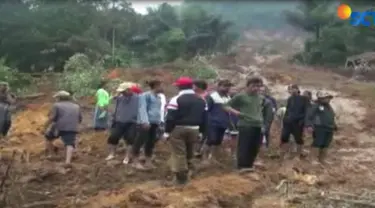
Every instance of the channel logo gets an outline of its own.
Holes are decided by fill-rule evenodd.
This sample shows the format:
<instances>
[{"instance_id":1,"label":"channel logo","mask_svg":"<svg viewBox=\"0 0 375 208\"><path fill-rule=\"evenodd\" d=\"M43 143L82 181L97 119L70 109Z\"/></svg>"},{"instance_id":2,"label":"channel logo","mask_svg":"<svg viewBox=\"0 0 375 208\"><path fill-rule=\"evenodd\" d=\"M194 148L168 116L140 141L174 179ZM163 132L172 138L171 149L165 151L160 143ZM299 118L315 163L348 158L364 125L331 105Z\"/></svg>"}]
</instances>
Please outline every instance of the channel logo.
<instances>
[{"instance_id":1,"label":"channel logo","mask_svg":"<svg viewBox=\"0 0 375 208\"><path fill-rule=\"evenodd\" d=\"M349 5L345 4L342 4L338 7L337 12L337 17L343 20L349 20L351 25L354 26L360 26L369 27L374 24L372 23L367 19L365 18L371 17L371 19L375 20L375 12L369 11L359 12L361 11L353 11Z\"/></svg>"}]
</instances>

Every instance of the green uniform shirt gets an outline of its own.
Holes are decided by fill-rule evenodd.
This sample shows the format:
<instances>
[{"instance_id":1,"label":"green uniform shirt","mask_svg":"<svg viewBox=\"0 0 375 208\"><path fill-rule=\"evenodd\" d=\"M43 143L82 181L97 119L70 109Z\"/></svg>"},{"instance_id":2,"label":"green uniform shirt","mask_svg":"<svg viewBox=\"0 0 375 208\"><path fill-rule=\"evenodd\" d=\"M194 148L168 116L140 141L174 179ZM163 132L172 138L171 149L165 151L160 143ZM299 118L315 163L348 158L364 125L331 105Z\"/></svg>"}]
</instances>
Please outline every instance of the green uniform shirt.
<instances>
[{"instance_id":1,"label":"green uniform shirt","mask_svg":"<svg viewBox=\"0 0 375 208\"><path fill-rule=\"evenodd\" d=\"M108 92L105 90L101 88L102 89L99 89L96 93L96 98L97 102L96 105L100 107L104 107L109 105L110 100L110 96Z\"/></svg>"},{"instance_id":2,"label":"green uniform shirt","mask_svg":"<svg viewBox=\"0 0 375 208\"><path fill-rule=\"evenodd\" d=\"M325 104L315 103L309 110L306 117L305 124L306 126L313 127L322 127L333 130L337 128L335 120L335 113L332 107L328 104Z\"/></svg>"},{"instance_id":3,"label":"green uniform shirt","mask_svg":"<svg viewBox=\"0 0 375 208\"><path fill-rule=\"evenodd\" d=\"M229 101L227 105L241 112L242 113L239 117L238 124L239 127L262 127L263 123L262 106L263 101L263 97L261 95L255 94L253 95L245 93L241 93L236 95Z\"/></svg>"}]
</instances>

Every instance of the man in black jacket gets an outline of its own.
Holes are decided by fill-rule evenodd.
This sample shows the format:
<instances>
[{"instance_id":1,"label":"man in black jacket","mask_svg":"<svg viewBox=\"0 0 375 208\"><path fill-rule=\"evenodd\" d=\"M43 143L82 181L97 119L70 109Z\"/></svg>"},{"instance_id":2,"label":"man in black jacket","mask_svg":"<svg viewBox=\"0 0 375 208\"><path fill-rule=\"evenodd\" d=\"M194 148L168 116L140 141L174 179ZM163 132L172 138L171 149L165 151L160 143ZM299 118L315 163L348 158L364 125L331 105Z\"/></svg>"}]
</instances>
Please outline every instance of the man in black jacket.
<instances>
[{"instance_id":1,"label":"man in black jacket","mask_svg":"<svg viewBox=\"0 0 375 208\"><path fill-rule=\"evenodd\" d=\"M295 141L297 145L297 152L300 156L304 156L303 147L304 142L303 140L304 120L306 116L307 110L309 106L309 101L306 97L301 95L298 85L290 85L288 88L289 92L291 95L287 100L286 110L283 121L283 127L281 135L281 157L283 160L285 153L289 151L290 147L289 143L290 135L293 135Z\"/></svg>"},{"instance_id":2,"label":"man in black jacket","mask_svg":"<svg viewBox=\"0 0 375 208\"><path fill-rule=\"evenodd\" d=\"M204 133L206 126L207 108L206 103L202 98L197 95L193 89L193 80L188 77L181 77L173 84L179 88L179 93L171 99L167 106L167 113L166 117L164 139L168 139L171 152L170 165L171 163L171 170L174 174L175 182L179 184L185 184L188 180L189 173L194 169L192 162L194 150L194 145L200 134Z\"/></svg>"}]
</instances>

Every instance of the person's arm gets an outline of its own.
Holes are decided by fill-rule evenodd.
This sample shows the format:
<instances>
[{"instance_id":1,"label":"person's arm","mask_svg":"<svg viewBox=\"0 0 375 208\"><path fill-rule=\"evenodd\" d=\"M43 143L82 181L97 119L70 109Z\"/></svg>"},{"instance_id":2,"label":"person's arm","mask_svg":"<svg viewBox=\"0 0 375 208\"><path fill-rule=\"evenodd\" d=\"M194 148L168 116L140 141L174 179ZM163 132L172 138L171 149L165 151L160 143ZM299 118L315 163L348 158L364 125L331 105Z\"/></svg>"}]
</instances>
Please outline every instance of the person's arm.
<instances>
[{"instance_id":1,"label":"person's arm","mask_svg":"<svg viewBox=\"0 0 375 208\"><path fill-rule=\"evenodd\" d=\"M80 107L79 112L79 116L78 114L79 118L79 123L82 123L83 119L82 111Z\"/></svg>"},{"instance_id":2,"label":"person's arm","mask_svg":"<svg viewBox=\"0 0 375 208\"><path fill-rule=\"evenodd\" d=\"M50 125L54 123L57 119L58 114L57 111L58 113L57 106L55 105L53 105L51 110L50 111L48 115L48 118L45 124L44 123L43 131L45 132Z\"/></svg>"},{"instance_id":3,"label":"person's arm","mask_svg":"<svg viewBox=\"0 0 375 208\"><path fill-rule=\"evenodd\" d=\"M278 105L276 99L272 97L271 98L273 106L273 112L276 113L277 108L278 110Z\"/></svg>"},{"instance_id":4,"label":"person's arm","mask_svg":"<svg viewBox=\"0 0 375 208\"><path fill-rule=\"evenodd\" d=\"M137 122L140 124L149 124L149 120L147 112L147 104L148 106L147 99L147 94L144 93L139 96L138 111L138 117Z\"/></svg>"},{"instance_id":5,"label":"person's arm","mask_svg":"<svg viewBox=\"0 0 375 208\"><path fill-rule=\"evenodd\" d=\"M264 127L266 130L270 129L272 122L274 117L273 106L272 102L270 100L266 100L264 101L263 110L262 114L263 112Z\"/></svg>"},{"instance_id":6,"label":"person's arm","mask_svg":"<svg viewBox=\"0 0 375 208\"><path fill-rule=\"evenodd\" d=\"M165 119L165 111L167 102L166 97L164 94L160 94L161 100L161 110L160 108L161 112L161 120L164 125Z\"/></svg>"},{"instance_id":7,"label":"person's arm","mask_svg":"<svg viewBox=\"0 0 375 208\"><path fill-rule=\"evenodd\" d=\"M176 117L178 114L179 107L178 103L178 99L179 98L175 97L171 99L166 108L167 112L165 123L165 130L164 137L169 137L169 135L172 131L176 125L175 120L176 122Z\"/></svg>"},{"instance_id":8,"label":"person's arm","mask_svg":"<svg viewBox=\"0 0 375 208\"><path fill-rule=\"evenodd\" d=\"M16 101L16 96L14 94L10 93L8 93L7 96L7 102L10 104L14 104Z\"/></svg>"},{"instance_id":9,"label":"person's arm","mask_svg":"<svg viewBox=\"0 0 375 208\"><path fill-rule=\"evenodd\" d=\"M235 115L238 116L242 113L238 110L237 109L241 107L242 101L242 97L241 95L237 95L233 97L228 103L224 105L224 110L227 111L227 112Z\"/></svg>"},{"instance_id":10,"label":"person's arm","mask_svg":"<svg viewBox=\"0 0 375 208\"><path fill-rule=\"evenodd\" d=\"M306 115L309 110L311 106L310 102L308 98L304 97L304 101L303 104L304 102L301 118L302 116L302 119L306 118Z\"/></svg>"},{"instance_id":11,"label":"person's arm","mask_svg":"<svg viewBox=\"0 0 375 208\"><path fill-rule=\"evenodd\" d=\"M210 112L213 106L214 102L214 100L211 95L207 95L209 96L206 96L205 101L206 99L207 111Z\"/></svg>"},{"instance_id":12,"label":"person's arm","mask_svg":"<svg viewBox=\"0 0 375 208\"><path fill-rule=\"evenodd\" d=\"M206 101L205 103L205 107L204 112L202 116L202 121L199 127L199 131L202 136L205 135L206 135L207 128L208 122L208 107Z\"/></svg>"},{"instance_id":13,"label":"person's arm","mask_svg":"<svg viewBox=\"0 0 375 208\"><path fill-rule=\"evenodd\" d=\"M316 115L318 109L318 105L314 105L307 111L304 123L306 129L307 128L313 127L314 119L314 118Z\"/></svg>"}]
</instances>

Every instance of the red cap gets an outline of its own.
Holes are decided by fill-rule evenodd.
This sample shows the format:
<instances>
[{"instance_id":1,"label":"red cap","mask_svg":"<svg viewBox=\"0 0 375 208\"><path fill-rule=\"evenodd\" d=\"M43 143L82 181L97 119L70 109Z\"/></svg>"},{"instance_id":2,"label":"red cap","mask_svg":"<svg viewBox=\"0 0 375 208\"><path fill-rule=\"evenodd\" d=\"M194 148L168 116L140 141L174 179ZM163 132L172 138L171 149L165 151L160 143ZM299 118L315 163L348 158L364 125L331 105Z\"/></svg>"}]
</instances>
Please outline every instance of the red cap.
<instances>
[{"instance_id":1,"label":"red cap","mask_svg":"<svg viewBox=\"0 0 375 208\"><path fill-rule=\"evenodd\" d=\"M135 85L130 88L131 92L138 94L142 93L142 90L139 86Z\"/></svg>"},{"instance_id":2,"label":"red cap","mask_svg":"<svg viewBox=\"0 0 375 208\"><path fill-rule=\"evenodd\" d=\"M193 80L189 77L181 77L179 78L175 81L173 85L178 86L184 85L188 85L193 84Z\"/></svg>"}]
</instances>

